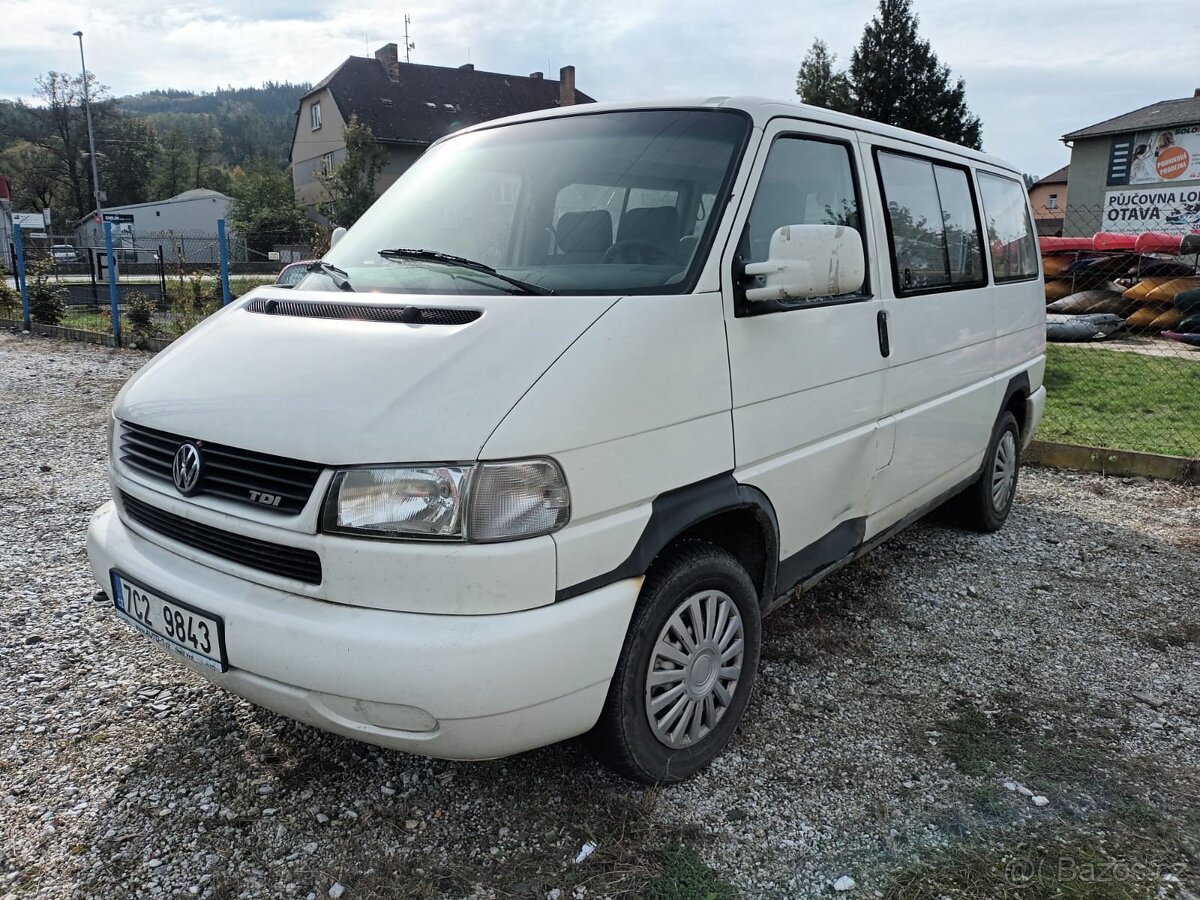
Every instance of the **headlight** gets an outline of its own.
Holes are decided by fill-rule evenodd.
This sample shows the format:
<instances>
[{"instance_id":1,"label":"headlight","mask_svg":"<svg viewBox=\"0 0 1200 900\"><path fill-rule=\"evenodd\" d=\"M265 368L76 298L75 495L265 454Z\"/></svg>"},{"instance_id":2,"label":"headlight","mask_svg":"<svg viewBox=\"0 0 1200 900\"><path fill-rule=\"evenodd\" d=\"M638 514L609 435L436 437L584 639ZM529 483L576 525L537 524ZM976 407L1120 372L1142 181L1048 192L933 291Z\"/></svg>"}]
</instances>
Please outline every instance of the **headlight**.
<instances>
[{"instance_id":1,"label":"headlight","mask_svg":"<svg viewBox=\"0 0 1200 900\"><path fill-rule=\"evenodd\" d=\"M388 537L417 537L451 539L462 539L463 490L470 467L405 467L344 470L335 474L324 516L325 530Z\"/></svg>"},{"instance_id":2,"label":"headlight","mask_svg":"<svg viewBox=\"0 0 1200 900\"><path fill-rule=\"evenodd\" d=\"M468 466L422 466L349 469L335 473L323 515L324 531L395 539L418 538L494 542L545 535L566 525L570 511L569 493L563 473L555 462L546 458Z\"/></svg>"}]
</instances>

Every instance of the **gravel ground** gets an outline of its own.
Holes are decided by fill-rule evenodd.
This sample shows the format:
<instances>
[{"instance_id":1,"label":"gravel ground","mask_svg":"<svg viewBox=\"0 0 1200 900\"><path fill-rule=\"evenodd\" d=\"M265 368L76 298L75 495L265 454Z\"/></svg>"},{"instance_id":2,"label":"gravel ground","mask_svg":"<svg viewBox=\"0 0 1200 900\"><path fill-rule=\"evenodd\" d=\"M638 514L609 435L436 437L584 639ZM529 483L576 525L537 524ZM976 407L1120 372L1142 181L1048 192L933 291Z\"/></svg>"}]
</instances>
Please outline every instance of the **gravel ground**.
<instances>
[{"instance_id":1,"label":"gravel ground","mask_svg":"<svg viewBox=\"0 0 1200 900\"><path fill-rule=\"evenodd\" d=\"M88 515L105 499L103 413L121 384L148 356L0 334L0 862L0 897L359 897L832 896L837 879L851 897L1001 896L1030 885L1024 896L1192 896L1200 843L1200 490L1177 485L1025 469L1013 518L1001 533L984 537L924 521L768 620L760 681L746 723L712 769L684 785L650 791L619 782L572 743L486 764L436 762L360 745L275 717L191 676L95 602L83 545ZM598 847L584 863L573 861L588 840Z\"/></svg>"}]
</instances>

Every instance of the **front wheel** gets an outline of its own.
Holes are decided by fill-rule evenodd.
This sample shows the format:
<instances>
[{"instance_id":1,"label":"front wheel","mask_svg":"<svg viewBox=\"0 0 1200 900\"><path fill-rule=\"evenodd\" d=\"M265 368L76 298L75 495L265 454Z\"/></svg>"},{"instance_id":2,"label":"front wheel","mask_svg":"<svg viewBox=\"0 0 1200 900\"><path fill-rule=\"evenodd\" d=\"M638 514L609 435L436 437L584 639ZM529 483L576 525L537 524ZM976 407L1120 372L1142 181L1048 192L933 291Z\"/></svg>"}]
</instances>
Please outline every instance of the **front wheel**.
<instances>
[{"instance_id":1,"label":"front wheel","mask_svg":"<svg viewBox=\"0 0 1200 900\"><path fill-rule=\"evenodd\" d=\"M964 527L985 533L999 530L1008 518L1015 497L1019 476L1021 437L1019 425L1011 412L1005 411L997 421L989 444L982 471L978 479L954 500L955 520Z\"/></svg>"},{"instance_id":2,"label":"front wheel","mask_svg":"<svg viewBox=\"0 0 1200 900\"><path fill-rule=\"evenodd\" d=\"M623 646L601 718L588 738L594 753L601 761L622 775L647 784L679 782L708 765L726 746L747 706L758 665L761 641L761 613L757 593L746 570L730 552L708 542L688 541L661 558L647 577Z\"/></svg>"}]
</instances>

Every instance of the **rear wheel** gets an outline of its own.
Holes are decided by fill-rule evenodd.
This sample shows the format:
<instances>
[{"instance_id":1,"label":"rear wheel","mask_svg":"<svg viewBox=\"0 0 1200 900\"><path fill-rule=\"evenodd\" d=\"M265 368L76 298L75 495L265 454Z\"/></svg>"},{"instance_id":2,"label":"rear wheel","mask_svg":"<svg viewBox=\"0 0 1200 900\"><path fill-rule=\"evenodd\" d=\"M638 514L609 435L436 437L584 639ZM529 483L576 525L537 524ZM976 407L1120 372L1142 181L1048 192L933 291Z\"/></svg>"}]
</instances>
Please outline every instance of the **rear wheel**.
<instances>
[{"instance_id":1,"label":"rear wheel","mask_svg":"<svg viewBox=\"0 0 1200 900\"><path fill-rule=\"evenodd\" d=\"M955 499L953 509L957 524L981 532L994 532L1003 526L1011 510L1019 479L1021 437L1019 425L1012 412L1004 411L995 425L981 474L977 480Z\"/></svg>"},{"instance_id":2,"label":"rear wheel","mask_svg":"<svg viewBox=\"0 0 1200 900\"><path fill-rule=\"evenodd\" d=\"M728 551L707 542L688 541L659 560L646 580L626 637L601 718L588 739L595 755L621 775L646 783L671 783L686 779L710 763L726 745L747 707L758 663L761 639L761 613L756 590L744 568Z\"/></svg>"}]
</instances>

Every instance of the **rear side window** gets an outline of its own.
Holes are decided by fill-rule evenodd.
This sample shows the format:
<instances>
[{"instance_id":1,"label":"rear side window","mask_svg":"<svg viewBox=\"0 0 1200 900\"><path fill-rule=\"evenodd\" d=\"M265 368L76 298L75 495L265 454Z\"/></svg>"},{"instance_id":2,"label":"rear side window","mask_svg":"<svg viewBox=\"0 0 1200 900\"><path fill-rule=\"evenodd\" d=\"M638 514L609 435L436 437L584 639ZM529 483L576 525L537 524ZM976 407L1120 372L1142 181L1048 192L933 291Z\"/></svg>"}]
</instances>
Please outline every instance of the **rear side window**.
<instances>
[{"instance_id":1,"label":"rear side window","mask_svg":"<svg viewBox=\"0 0 1200 900\"><path fill-rule=\"evenodd\" d=\"M1016 180L978 171L979 186L995 281L998 283L1032 279L1038 276L1037 250L1030 222L1025 189Z\"/></svg>"},{"instance_id":2,"label":"rear side window","mask_svg":"<svg viewBox=\"0 0 1200 900\"><path fill-rule=\"evenodd\" d=\"M954 166L938 164L926 159L877 150L877 163L886 209L897 294L906 295L981 286L986 283L977 215L967 170Z\"/></svg>"}]
</instances>

